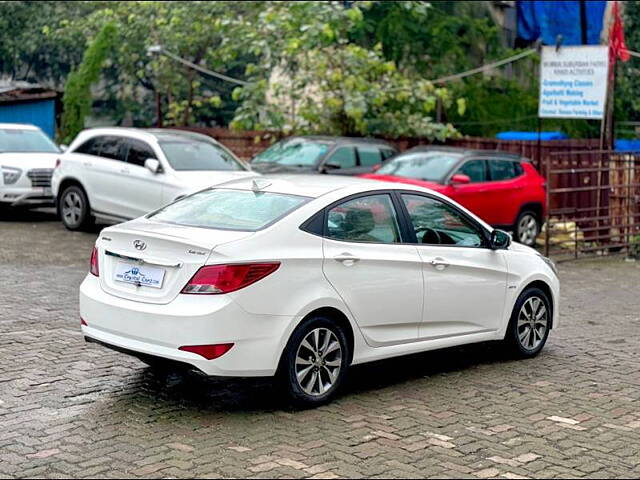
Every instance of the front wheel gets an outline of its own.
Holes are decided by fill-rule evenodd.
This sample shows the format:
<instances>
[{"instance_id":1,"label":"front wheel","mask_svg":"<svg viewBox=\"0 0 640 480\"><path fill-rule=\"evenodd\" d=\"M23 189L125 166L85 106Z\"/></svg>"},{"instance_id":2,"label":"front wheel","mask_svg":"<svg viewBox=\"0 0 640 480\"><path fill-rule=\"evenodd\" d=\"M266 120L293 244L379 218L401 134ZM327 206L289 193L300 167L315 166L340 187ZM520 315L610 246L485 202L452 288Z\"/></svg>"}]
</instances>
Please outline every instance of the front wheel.
<instances>
[{"instance_id":1,"label":"front wheel","mask_svg":"<svg viewBox=\"0 0 640 480\"><path fill-rule=\"evenodd\" d=\"M93 218L91 217L88 199L83 189L75 185L66 188L60 196L58 206L60 215L62 222L67 229L72 231L87 230L93 222Z\"/></svg>"},{"instance_id":2,"label":"front wheel","mask_svg":"<svg viewBox=\"0 0 640 480\"><path fill-rule=\"evenodd\" d=\"M284 351L279 370L279 375L284 391L295 406L300 407L315 407L329 402L336 394L344 380L350 360L349 342L342 328L332 319L320 316L316 316L306 320L294 331Z\"/></svg>"},{"instance_id":3,"label":"front wheel","mask_svg":"<svg viewBox=\"0 0 640 480\"><path fill-rule=\"evenodd\" d=\"M542 290L533 287L525 290L518 298L514 307L504 340L505 345L510 352L521 358L531 358L539 354L546 343L551 325L552 313L550 300Z\"/></svg>"},{"instance_id":4,"label":"front wheel","mask_svg":"<svg viewBox=\"0 0 640 480\"><path fill-rule=\"evenodd\" d=\"M515 237L518 242L527 246L533 247L536 243L536 239L541 229L540 221L535 213L526 210L519 215L515 225Z\"/></svg>"}]
</instances>

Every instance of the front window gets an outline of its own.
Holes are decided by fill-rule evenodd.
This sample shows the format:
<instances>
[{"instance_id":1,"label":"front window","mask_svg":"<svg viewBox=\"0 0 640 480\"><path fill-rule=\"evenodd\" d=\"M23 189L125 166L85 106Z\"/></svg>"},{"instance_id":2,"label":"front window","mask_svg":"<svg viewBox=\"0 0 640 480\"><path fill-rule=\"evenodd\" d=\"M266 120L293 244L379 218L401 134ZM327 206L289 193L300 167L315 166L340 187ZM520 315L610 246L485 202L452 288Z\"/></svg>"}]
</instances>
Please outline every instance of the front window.
<instances>
[{"instance_id":1,"label":"front window","mask_svg":"<svg viewBox=\"0 0 640 480\"><path fill-rule=\"evenodd\" d=\"M276 143L255 157L252 163L274 163L284 165L306 167L314 166L324 154L328 151L330 144L325 142L318 142L301 139L290 139Z\"/></svg>"},{"instance_id":2,"label":"front window","mask_svg":"<svg viewBox=\"0 0 640 480\"><path fill-rule=\"evenodd\" d=\"M400 155L391 160L377 171L377 174L398 176L434 182L442 183L453 166L460 160L461 156L447 152L417 152Z\"/></svg>"},{"instance_id":3,"label":"front window","mask_svg":"<svg viewBox=\"0 0 640 480\"><path fill-rule=\"evenodd\" d=\"M244 170L244 168L230 153L223 148L211 142L188 139L182 140L180 139L159 141L159 145L172 168L177 171L196 171L219 170Z\"/></svg>"},{"instance_id":4,"label":"front window","mask_svg":"<svg viewBox=\"0 0 640 480\"><path fill-rule=\"evenodd\" d=\"M53 153L59 153L60 151L56 145L40 130L0 128L0 153L5 152L19 153L24 152Z\"/></svg>"},{"instance_id":5,"label":"front window","mask_svg":"<svg viewBox=\"0 0 640 480\"><path fill-rule=\"evenodd\" d=\"M432 198L419 195L407 194L402 194L402 198L408 212L418 243L430 245L451 245L467 247L479 247L483 245L482 235L478 229L460 212L443 202Z\"/></svg>"},{"instance_id":6,"label":"front window","mask_svg":"<svg viewBox=\"0 0 640 480\"><path fill-rule=\"evenodd\" d=\"M396 213L389 195L385 194L360 197L345 202L329 210L327 217L327 227L328 237L336 240L388 244L400 242L399 228Z\"/></svg>"},{"instance_id":7,"label":"front window","mask_svg":"<svg viewBox=\"0 0 640 480\"><path fill-rule=\"evenodd\" d=\"M260 230L282 218L309 200L309 197L274 193L227 189L209 189L186 197L151 214L146 217L154 220L182 225L227 230L254 231Z\"/></svg>"}]
</instances>

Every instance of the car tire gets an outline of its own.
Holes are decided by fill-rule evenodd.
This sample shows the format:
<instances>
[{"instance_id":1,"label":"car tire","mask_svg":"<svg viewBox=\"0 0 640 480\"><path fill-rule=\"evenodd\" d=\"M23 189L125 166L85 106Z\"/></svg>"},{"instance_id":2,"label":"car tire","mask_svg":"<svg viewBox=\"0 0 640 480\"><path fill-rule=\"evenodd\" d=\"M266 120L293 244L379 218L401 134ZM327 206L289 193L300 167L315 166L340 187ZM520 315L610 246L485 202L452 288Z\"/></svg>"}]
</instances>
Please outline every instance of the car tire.
<instances>
[{"instance_id":1,"label":"car tire","mask_svg":"<svg viewBox=\"0 0 640 480\"><path fill-rule=\"evenodd\" d=\"M541 223L537 214L531 211L524 211L519 214L514 227L515 237L515 241L516 241L527 246L533 247L535 246L537 237L541 230Z\"/></svg>"},{"instance_id":2,"label":"car tire","mask_svg":"<svg viewBox=\"0 0 640 480\"><path fill-rule=\"evenodd\" d=\"M551 326L552 318L552 309L550 301L546 293L539 288L531 287L522 292L516 301L504 339L504 343L507 351L517 358L532 358L538 355L546 343Z\"/></svg>"},{"instance_id":3,"label":"car tire","mask_svg":"<svg viewBox=\"0 0 640 480\"><path fill-rule=\"evenodd\" d=\"M82 188L76 185L73 185L66 188L59 197L58 206L58 210L62 223L68 230L75 231L85 231L90 229L95 222L94 218L90 215L90 205L86 194Z\"/></svg>"},{"instance_id":4,"label":"car tire","mask_svg":"<svg viewBox=\"0 0 640 480\"><path fill-rule=\"evenodd\" d=\"M327 403L333 399L344 382L351 359L350 346L343 328L331 318L320 316L314 316L306 319L298 326L291 336L283 353L278 373L278 380L290 404L296 408L314 408Z\"/></svg>"}]
</instances>

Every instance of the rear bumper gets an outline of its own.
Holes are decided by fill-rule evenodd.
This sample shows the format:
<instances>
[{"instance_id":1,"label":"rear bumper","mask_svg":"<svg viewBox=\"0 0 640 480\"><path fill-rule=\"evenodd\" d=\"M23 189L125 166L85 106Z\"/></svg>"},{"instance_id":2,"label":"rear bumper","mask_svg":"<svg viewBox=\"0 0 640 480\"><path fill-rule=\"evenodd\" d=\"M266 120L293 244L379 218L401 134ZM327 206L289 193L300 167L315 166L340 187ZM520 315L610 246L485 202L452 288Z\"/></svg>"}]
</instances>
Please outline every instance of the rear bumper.
<instances>
[{"instance_id":1,"label":"rear bumper","mask_svg":"<svg viewBox=\"0 0 640 480\"><path fill-rule=\"evenodd\" d=\"M14 187L10 188L6 186L0 189L0 202L12 206L54 206L54 198L51 189L42 187Z\"/></svg>"},{"instance_id":2,"label":"rear bumper","mask_svg":"<svg viewBox=\"0 0 640 480\"><path fill-rule=\"evenodd\" d=\"M89 326L81 326L84 336L90 341L94 340L113 348L137 356L151 356L186 364L212 376L232 376L243 377L272 376L276 372L283 345L295 317L250 314L225 295L202 296L190 295L178 295L171 303L164 305L145 303L123 299L109 294L103 291L96 276L88 275L80 289L80 315ZM180 346L221 344L219 343L234 343L233 347L220 358L209 360L196 354L179 350Z\"/></svg>"}]
</instances>

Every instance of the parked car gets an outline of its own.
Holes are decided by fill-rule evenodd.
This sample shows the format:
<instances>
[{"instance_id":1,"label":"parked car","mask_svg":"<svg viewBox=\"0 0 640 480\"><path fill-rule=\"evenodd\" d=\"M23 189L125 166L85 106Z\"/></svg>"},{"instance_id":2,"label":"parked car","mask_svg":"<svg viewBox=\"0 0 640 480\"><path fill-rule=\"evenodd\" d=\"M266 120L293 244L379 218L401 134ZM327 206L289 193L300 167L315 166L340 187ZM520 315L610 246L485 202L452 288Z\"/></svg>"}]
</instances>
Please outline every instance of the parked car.
<instances>
[{"instance_id":1,"label":"parked car","mask_svg":"<svg viewBox=\"0 0 640 480\"><path fill-rule=\"evenodd\" d=\"M559 282L552 262L528 247L512 243L508 233L494 229L447 197L417 186L367 181L359 178L291 175L238 180L199 192L138 219L102 230L91 256L90 271L80 288L81 327L86 340L137 356L153 366L169 360L214 376L276 376L295 404L318 405L331 399L342 382L348 366L396 356L475 342L498 340L520 357L532 357L541 351L551 328L558 325Z\"/></svg>"},{"instance_id":2,"label":"parked car","mask_svg":"<svg viewBox=\"0 0 640 480\"><path fill-rule=\"evenodd\" d=\"M222 145L205 135L178 130L162 129L98 128L82 131L61 157L53 174L52 187L60 217L65 227L71 230L85 229L97 218L109 222L121 222L143 215L181 197L206 187L246 176L258 176L248 166Z\"/></svg>"},{"instance_id":3,"label":"parked car","mask_svg":"<svg viewBox=\"0 0 640 480\"><path fill-rule=\"evenodd\" d=\"M416 147L400 154L386 163L374 173L362 175L366 178L424 186L444 194L458 202L495 227L513 231L515 238L518 242L532 247L541 229L546 210L546 183L529 161L517 155L498 151L469 150L457 148L435 147Z\"/></svg>"},{"instance_id":4,"label":"parked car","mask_svg":"<svg viewBox=\"0 0 640 480\"><path fill-rule=\"evenodd\" d=\"M397 149L393 145L381 140L364 138L319 136L295 136L281 140L253 158L251 165L257 171L263 173L323 173L343 175L355 175L370 172L375 166L379 166L383 161L397 153Z\"/></svg>"},{"instance_id":5,"label":"parked car","mask_svg":"<svg viewBox=\"0 0 640 480\"><path fill-rule=\"evenodd\" d=\"M60 150L55 144L42 130L33 125L0 123L0 206L13 207L31 207L52 206L54 202L51 190L51 178Z\"/></svg>"}]
</instances>

